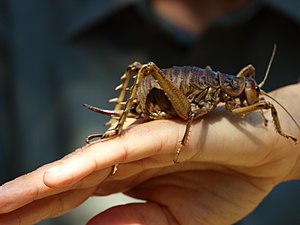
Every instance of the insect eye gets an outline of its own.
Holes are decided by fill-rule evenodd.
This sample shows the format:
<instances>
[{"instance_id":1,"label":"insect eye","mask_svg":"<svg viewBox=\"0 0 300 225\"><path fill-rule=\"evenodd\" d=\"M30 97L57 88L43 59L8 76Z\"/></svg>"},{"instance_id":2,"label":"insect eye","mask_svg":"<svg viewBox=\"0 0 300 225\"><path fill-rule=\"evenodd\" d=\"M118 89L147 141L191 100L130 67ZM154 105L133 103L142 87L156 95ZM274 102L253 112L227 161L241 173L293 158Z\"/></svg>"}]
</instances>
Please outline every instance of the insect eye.
<instances>
[{"instance_id":1,"label":"insect eye","mask_svg":"<svg viewBox=\"0 0 300 225\"><path fill-rule=\"evenodd\" d=\"M259 101L259 97L260 89L259 87L254 80L250 79L246 81L245 91L247 103L250 105L251 105Z\"/></svg>"},{"instance_id":2,"label":"insect eye","mask_svg":"<svg viewBox=\"0 0 300 225\"><path fill-rule=\"evenodd\" d=\"M257 85L255 88L257 95L258 97L260 92L260 87Z\"/></svg>"},{"instance_id":3,"label":"insect eye","mask_svg":"<svg viewBox=\"0 0 300 225\"><path fill-rule=\"evenodd\" d=\"M135 109L137 109L135 105L130 108L130 113L137 114L137 110Z\"/></svg>"}]
</instances>

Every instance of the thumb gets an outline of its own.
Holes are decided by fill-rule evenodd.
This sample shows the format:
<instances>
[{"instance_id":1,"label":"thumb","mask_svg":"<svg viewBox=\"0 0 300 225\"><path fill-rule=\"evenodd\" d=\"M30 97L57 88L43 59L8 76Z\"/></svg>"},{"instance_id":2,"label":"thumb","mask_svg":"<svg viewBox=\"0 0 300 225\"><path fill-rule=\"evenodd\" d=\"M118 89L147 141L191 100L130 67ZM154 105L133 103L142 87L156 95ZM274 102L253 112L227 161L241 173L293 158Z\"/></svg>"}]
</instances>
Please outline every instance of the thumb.
<instances>
[{"instance_id":1,"label":"thumb","mask_svg":"<svg viewBox=\"0 0 300 225\"><path fill-rule=\"evenodd\" d=\"M90 220L86 225L123 225L132 224L139 225L154 224L163 225L178 224L165 207L161 205L154 203L147 202L145 203L132 203L113 207L97 215Z\"/></svg>"}]
</instances>

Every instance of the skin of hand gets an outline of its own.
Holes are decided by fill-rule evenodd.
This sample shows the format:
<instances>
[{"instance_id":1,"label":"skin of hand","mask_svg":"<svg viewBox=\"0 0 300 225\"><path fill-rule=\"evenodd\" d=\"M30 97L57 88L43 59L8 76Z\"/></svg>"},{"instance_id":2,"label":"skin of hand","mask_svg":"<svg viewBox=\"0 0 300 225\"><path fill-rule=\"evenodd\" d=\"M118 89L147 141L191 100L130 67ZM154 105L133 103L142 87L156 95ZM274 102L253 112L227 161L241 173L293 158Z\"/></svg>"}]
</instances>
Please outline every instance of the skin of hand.
<instances>
[{"instance_id":1,"label":"skin of hand","mask_svg":"<svg viewBox=\"0 0 300 225\"><path fill-rule=\"evenodd\" d=\"M295 145L293 141L284 138L274 131L270 112L266 110L265 115L269 121L269 125L265 128L261 114L254 112L241 118L228 112L221 106L214 111L195 121L192 127L188 144L183 149L179 158L180 163L173 164L174 155L185 130L185 121L179 120L159 120L131 125L119 135L107 140L96 141L77 150L58 161L45 165L30 173L17 178L5 184L0 187L0 224L12 225L10 224L26 225L33 224L43 219L58 216L74 208L93 195L107 195L117 192L122 192L135 198L144 199L146 203L133 203L114 207L101 213L90 220L87 225L156 224L162 225L197 224L224 225L233 223L241 219L251 212L277 184L294 179L299 179L300 175L299 157L300 145ZM300 84L295 84L277 90L269 94L285 106L294 117L296 121L300 121L299 107L300 97ZM295 124L279 106L274 103L278 111L282 129L300 139L300 132ZM119 163L119 169L115 175L111 176L112 167L115 163Z\"/></svg>"}]
</instances>

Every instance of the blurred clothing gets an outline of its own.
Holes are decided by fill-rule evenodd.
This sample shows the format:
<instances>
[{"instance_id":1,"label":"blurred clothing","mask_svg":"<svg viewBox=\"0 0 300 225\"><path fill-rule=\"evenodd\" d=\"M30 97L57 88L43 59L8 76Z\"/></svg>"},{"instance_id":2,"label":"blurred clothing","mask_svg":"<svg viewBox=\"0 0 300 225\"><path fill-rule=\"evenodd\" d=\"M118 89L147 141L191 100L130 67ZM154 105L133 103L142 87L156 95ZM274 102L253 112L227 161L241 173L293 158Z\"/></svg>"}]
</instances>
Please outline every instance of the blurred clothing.
<instances>
[{"instance_id":1,"label":"blurred clothing","mask_svg":"<svg viewBox=\"0 0 300 225\"><path fill-rule=\"evenodd\" d=\"M90 0L80 1L59 0L33 1L0 0L0 150L0 183L30 171L48 162L58 159L72 150L84 144L84 138L91 133L102 133L105 129L104 123L109 119L104 116L98 115L83 108L82 102L107 108L114 108L106 101L119 94L113 90L120 82L120 77L128 65L134 61L146 62L154 61L161 69L175 65L192 65L202 67L209 65L215 70L230 74L237 74L241 68L251 63L256 67L258 81L262 80L275 42L278 48L268 81L263 89L267 91L296 82L300 78L298 61L300 49L300 7L298 2L290 0L291 4L283 4L279 1L254 1L249 7L221 18L201 36L193 37L158 16L152 9L148 1L129 0L97 1ZM280 206L281 199L299 202L300 194L287 188L287 184L277 188L276 199L273 203L273 208L264 207L264 202L258 210L269 211ZM272 219L277 218L273 224L284 224L275 222L285 218L286 213L291 213L289 206L295 208L293 203L283 208L281 213L272 214ZM267 212L259 215L252 224L268 224L270 217ZM292 216L296 222L289 225L300 223L300 217L296 211ZM293 182L291 187L300 187L300 182ZM247 218L239 224L247 224ZM272 201L272 194L267 199Z\"/></svg>"}]
</instances>

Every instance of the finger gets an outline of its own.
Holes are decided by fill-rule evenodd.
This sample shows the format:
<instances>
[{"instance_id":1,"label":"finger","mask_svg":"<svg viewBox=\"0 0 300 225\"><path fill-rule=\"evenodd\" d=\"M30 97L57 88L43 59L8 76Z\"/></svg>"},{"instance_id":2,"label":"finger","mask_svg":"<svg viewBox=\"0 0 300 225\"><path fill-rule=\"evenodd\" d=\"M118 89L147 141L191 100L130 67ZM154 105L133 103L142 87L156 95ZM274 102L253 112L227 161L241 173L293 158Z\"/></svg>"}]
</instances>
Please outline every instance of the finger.
<instances>
[{"instance_id":1,"label":"finger","mask_svg":"<svg viewBox=\"0 0 300 225\"><path fill-rule=\"evenodd\" d=\"M237 173L233 173L208 171L198 171L193 171L176 173L166 176L157 177L149 180L142 184L126 192L125 194L137 198L167 206L169 211L180 224L232 224L243 217L255 208L261 201L273 188L273 180L252 178L244 177Z\"/></svg>"},{"instance_id":2,"label":"finger","mask_svg":"<svg viewBox=\"0 0 300 225\"><path fill-rule=\"evenodd\" d=\"M124 130L120 135L110 139L93 143L75 152L68 157L61 160L59 166L53 168L45 172L43 180L48 187L61 187L74 184L88 175L98 170L110 167L115 164L121 162L129 162L155 155L163 153L162 151L166 151L170 153L170 158L165 160L172 162L173 156L176 150L179 138L179 133L183 134L184 128L184 124L171 121L152 121L152 122L139 125L127 130ZM151 135L146 134L151 133Z\"/></svg>"},{"instance_id":3,"label":"finger","mask_svg":"<svg viewBox=\"0 0 300 225\"><path fill-rule=\"evenodd\" d=\"M166 165L171 165L177 149L185 131L185 121L158 120L141 124L124 131L119 135L112 138L95 142L80 149L60 161L59 165L45 172L44 178L44 182L48 187L59 188L73 185L85 177L94 172L101 169L108 168L117 163L123 163L132 162L150 157L164 154L168 156L164 158ZM188 145L183 150L185 154L181 153L180 160L184 161L189 159L205 161L217 163L233 163L238 164L243 163L253 164L254 161L264 157L269 152L260 151L260 154L248 148L239 149L239 143L243 142L245 145L258 148L263 146L264 142L257 137L256 133L252 133L246 129L254 127L246 123L245 128L239 124L234 124L236 117L227 115L225 119L219 115L214 117L210 115L194 124ZM215 123L213 129L207 129L211 122ZM252 117L248 117L248 122L251 122ZM265 127L256 128L261 131ZM255 121L258 115L254 115ZM224 133L224 127L228 130Z\"/></svg>"},{"instance_id":4,"label":"finger","mask_svg":"<svg viewBox=\"0 0 300 225\"><path fill-rule=\"evenodd\" d=\"M0 187L0 213L7 213L12 211L25 205L43 198L46 198L50 196L56 196L60 193L63 194L69 191L85 189L95 188L110 174L110 170L103 170L93 173L87 177L83 180L70 187L70 186L65 187L61 188L50 188L44 184L43 179L44 171L51 165L45 165L37 170L25 175L21 176L14 180L7 183Z\"/></svg>"},{"instance_id":5,"label":"finger","mask_svg":"<svg viewBox=\"0 0 300 225\"><path fill-rule=\"evenodd\" d=\"M141 148L141 144L135 143L135 137L132 144L132 138L126 142L127 138L122 135L120 137L112 140L92 144L79 149L60 160L46 165L28 174L22 176L4 185L0 186L0 212L4 213L9 212L15 209L23 206L35 200L60 193L70 189L74 189L78 187L87 187L101 183L109 175L111 170L111 166L122 159L126 160L127 148L131 150L132 159L146 157L148 155L154 154L158 148L162 147L158 141L156 146L150 138L147 145L144 141L145 152ZM96 173L97 177L96 180L93 172L100 171ZM149 129L143 126L138 132L142 129ZM46 179L50 177L50 182ZM51 183L58 184L60 185L54 185ZM59 170L60 166L63 170ZM106 170L102 170L105 168L109 168ZM125 145L130 145L130 148Z\"/></svg>"},{"instance_id":6,"label":"finger","mask_svg":"<svg viewBox=\"0 0 300 225\"><path fill-rule=\"evenodd\" d=\"M16 225L14 224L23 225L28 225L35 224L43 219L48 218L56 217L65 213L79 205L89 197L94 191L94 189L86 189L71 191L52 196L50 197L35 201L23 207L9 213L4 214L0 214L0 224L11 225Z\"/></svg>"},{"instance_id":7,"label":"finger","mask_svg":"<svg viewBox=\"0 0 300 225\"><path fill-rule=\"evenodd\" d=\"M166 207L153 203L133 203L124 205L111 208L99 214L90 220L86 225L99 225L97 224L106 225L122 225L127 224L144 225L151 224L164 225L168 225L172 224L174 225L178 224L171 215L168 211Z\"/></svg>"},{"instance_id":8,"label":"finger","mask_svg":"<svg viewBox=\"0 0 300 225\"><path fill-rule=\"evenodd\" d=\"M58 190L51 189L44 184L42 179L43 177L44 171L52 167L55 163L44 165L44 166L32 172L17 178L0 186L0 213L4 213L9 212L26 204L35 200L46 196L45 193L52 192L52 194L56 194Z\"/></svg>"}]
</instances>

